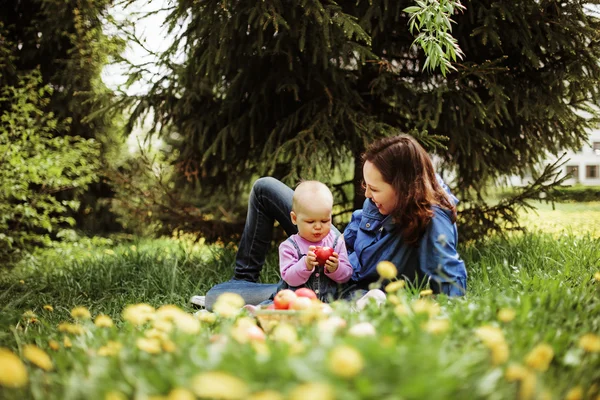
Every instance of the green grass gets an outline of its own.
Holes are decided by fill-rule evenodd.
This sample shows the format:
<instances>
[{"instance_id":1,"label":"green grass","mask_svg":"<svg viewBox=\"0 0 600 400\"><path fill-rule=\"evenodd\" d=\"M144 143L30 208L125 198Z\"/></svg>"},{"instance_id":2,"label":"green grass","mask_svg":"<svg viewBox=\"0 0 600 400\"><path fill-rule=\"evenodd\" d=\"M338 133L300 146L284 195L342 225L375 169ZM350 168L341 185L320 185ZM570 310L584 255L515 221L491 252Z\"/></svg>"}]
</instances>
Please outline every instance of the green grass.
<instances>
[{"instance_id":1,"label":"green grass","mask_svg":"<svg viewBox=\"0 0 600 400\"><path fill-rule=\"evenodd\" d=\"M575 235L588 234L600 239L600 202L593 202L577 203L573 202L559 203L554 203L554 210L551 204L540 202L532 204L536 207L536 211L523 212L521 219L523 224L530 229L535 231L539 230L557 235L558 234L570 233Z\"/></svg>"},{"instance_id":2,"label":"green grass","mask_svg":"<svg viewBox=\"0 0 600 400\"><path fill-rule=\"evenodd\" d=\"M183 241L149 240L112 248L88 247L53 253L0 275L0 344L22 357L25 344L35 343L49 354L55 367L48 373L26 361L29 383L21 389L0 388L0 399L92 399L119 398L117 392L126 398L146 399L152 396L165 396L174 388L188 388L200 395L203 389L193 383L207 371L220 371L240 379L250 393L271 389L288 399L307 382L322 382L336 392L336 399L459 399L564 398L567 392L578 385L586 394L600 378L600 353L587 353L577 345L582 334L600 334L600 284L593 275L600 270L600 248L597 237L585 230L576 234L536 233L488 240L485 244L460 249L469 271L468 296L460 299L436 298L441 313L432 317L412 311L419 294L413 291L401 292L396 301L378 308L373 304L361 313L350 312L348 304L334 304L334 312L346 320L348 328L360 322L371 322L377 333L372 337L354 337L344 328L336 333L325 333L314 323L297 326L298 339L287 337L292 344L281 342L272 334L263 347L232 340L233 320L221 316L214 324L203 322L198 333L188 334L176 330L168 335L177 350L153 355L137 348L137 338L156 333L147 326L138 329L122 319L121 312L127 304L147 303L157 307L172 303L190 312L187 302L191 295L205 293L210 286L231 277L235 247L195 245ZM550 345L554 353L547 371L530 371L527 379L536 379L531 398L521 391L528 385L507 381L504 375L509 364L525 364L524 358L541 342ZM71 335L57 331L61 321L75 322L69 313L74 306L86 306L94 317L104 312L117 322L114 328L100 328L84 320L84 335ZM347 380L334 371L349 367L351 360L331 369L331 350L342 344L358 350L365 366L357 376ZM495 366L489 349L475 333L482 326L500 327L509 352L508 359ZM262 279L273 282L277 277L277 254L270 254ZM110 339L123 345L117 356L107 357L96 354ZM424 327L431 320L449 320L449 330L431 334ZM503 307L516 311L514 320L502 323L496 316ZM57 351L49 349L50 339L61 344ZM22 315L29 310L36 314L35 321ZM72 348L63 345L65 335L72 340ZM43 305L52 305L53 311L45 310Z\"/></svg>"}]
</instances>

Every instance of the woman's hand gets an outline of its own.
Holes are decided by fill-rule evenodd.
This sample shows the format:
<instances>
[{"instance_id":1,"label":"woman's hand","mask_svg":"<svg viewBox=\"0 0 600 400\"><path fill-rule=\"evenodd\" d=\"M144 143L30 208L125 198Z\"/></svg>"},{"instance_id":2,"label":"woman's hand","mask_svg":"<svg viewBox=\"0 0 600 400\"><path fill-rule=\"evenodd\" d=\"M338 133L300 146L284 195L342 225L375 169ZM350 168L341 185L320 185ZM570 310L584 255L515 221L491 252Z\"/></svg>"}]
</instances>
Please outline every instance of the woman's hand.
<instances>
[{"instance_id":1,"label":"woman's hand","mask_svg":"<svg viewBox=\"0 0 600 400\"><path fill-rule=\"evenodd\" d=\"M332 273L336 271L337 270L339 265L339 261L338 257L339 257L338 253L334 252L333 251L332 257L331 255L325 265L326 270L328 273Z\"/></svg>"},{"instance_id":2,"label":"woman's hand","mask_svg":"<svg viewBox=\"0 0 600 400\"><path fill-rule=\"evenodd\" d=\"M312 271L318 264L315 252L316 246L309 246L308 248L308 252L305 258L305 261L307 270Z\"/></svg>"}]
</instances>

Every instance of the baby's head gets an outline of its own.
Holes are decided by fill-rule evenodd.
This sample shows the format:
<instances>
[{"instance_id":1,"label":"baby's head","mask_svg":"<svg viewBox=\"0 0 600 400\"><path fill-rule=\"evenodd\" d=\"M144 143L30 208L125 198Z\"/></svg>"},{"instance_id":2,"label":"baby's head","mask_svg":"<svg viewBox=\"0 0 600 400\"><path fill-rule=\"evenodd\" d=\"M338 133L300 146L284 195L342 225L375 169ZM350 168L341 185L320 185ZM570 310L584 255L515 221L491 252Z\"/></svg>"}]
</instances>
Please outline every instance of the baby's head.
<instances>
[{"instance_id":1,"label":"baby's head","mask_svg":"<svg viewBox=\"0 0 600 400\"><path fill-rule=\"evenodd\" d=\"M298 185L294 192L291 216L291 220L298 227L299 235L306 240L313 242L318 242L329 234L331 226L331 218L333 203L333 197L331 192L327 186L320 182L316 181L304 181Z\"/></svg>"}]
</instances>

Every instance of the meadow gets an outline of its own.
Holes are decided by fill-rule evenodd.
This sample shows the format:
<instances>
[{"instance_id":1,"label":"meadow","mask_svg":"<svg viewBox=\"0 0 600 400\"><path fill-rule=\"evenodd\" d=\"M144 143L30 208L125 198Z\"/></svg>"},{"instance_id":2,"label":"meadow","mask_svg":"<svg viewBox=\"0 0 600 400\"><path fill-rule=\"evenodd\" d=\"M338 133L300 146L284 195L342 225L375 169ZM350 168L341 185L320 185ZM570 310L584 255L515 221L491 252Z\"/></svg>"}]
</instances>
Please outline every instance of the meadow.
<instances>
[{"instance_id":1,"label":"meadow","mask_svg":"<svg viewBox=\"0 0 600 400\"><path fill-rule=\"evenodd\" d=\"M257 321L239 307L236 297L223 298L213 313L193 314L187 300L231 276L235 246L197 244L183 238L121 242L76 240L72 245L47 252L15 269L0 273L0 398L5 399L326 399L600 399L600 247L598 243L600 203L556 204L557 210L542 206L536 215L523 215L530 232L463 246L460 250L469 270L468 295L463 298L432 297L425 288L392 288L383 307L371 304L362 312L353 311L348 303L332 303L332 313L311 312L301 318L271 326L266 335L254 334ZM261 279L265 281L277 280L277 258L271 253Z\"/></svg>"}]
</instances>

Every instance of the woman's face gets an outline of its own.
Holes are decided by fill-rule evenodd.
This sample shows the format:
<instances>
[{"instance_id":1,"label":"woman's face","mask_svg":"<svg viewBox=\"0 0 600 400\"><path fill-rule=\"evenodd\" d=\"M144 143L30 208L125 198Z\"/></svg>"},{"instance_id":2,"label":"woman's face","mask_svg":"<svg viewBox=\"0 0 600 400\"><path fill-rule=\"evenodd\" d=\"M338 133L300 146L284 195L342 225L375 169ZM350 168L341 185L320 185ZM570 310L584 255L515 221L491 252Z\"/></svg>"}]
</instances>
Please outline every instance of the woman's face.
<instances>
[{"instance_id":1,"label":"woman's face","mask_svg":"<svg viewBox=\"0 0 600 400\"><path fill-rule=\"evenodd\" d=\"M363 176L365 184L365 196L373 201L382 215L389 215L395 208L397 201L397 196L396 192L392 186L384 181L380 172L371 161L365 161L363 168Z\"/></svg>"}]
</instances>

